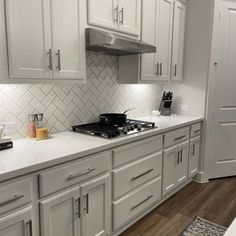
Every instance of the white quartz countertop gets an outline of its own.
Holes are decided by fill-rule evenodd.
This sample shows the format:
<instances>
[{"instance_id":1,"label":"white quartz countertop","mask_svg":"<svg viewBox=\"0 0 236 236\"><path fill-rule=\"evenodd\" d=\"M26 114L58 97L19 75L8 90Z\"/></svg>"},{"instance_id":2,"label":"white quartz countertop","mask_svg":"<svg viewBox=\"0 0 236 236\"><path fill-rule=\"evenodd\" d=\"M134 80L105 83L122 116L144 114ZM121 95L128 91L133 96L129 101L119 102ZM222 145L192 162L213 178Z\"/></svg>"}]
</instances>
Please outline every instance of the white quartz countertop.
<instances>
[{"instance_id":1,"label":"white quartz countertop","mask_svg":"<svg viewBox=\"0 0 236 236\"><path fill-rule=\"evenodd\" d=\"M106 139L67 131L54 134L50 139L39 141L32 140L27 138L16 140L14 142L14 148L6 150L0 152L0 182L9 179L23 175L29 174L58 164L73 160L102 151L113 148L120 145L135 141L168 131L194 123L202 121L203 117L178 116L164 117L160 116L158 117L149 116L140 118L143 120L155 122L157 128L147 131L138 133L138 134L129 135L112 139Z\"/></svg>"}]
</instances>

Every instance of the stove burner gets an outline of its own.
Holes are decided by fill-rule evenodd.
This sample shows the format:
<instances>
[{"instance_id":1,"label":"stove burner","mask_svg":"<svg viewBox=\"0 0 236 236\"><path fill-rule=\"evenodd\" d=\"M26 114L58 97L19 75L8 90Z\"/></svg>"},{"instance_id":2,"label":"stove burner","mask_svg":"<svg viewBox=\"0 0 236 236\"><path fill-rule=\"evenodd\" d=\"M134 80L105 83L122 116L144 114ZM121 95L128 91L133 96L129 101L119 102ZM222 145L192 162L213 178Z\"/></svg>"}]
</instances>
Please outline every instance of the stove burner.
<instances>
[{"instance_id":1,"label":"stove burner","mask_svg":"<svg viewBox=\"0 0 236 236\"><path fill-rule=\"evenodd\" d=\"M109 125L105 125L99 122L81 125L73 126L72 125L72 129L74 132L83 133L91 135L98 136L111 139L111 138L133 134L155 128L155 123L151 122L142 121L138 120L134 120L128 119L126 124L123 126L113 125L115 126Z\"/></svg>"}]
</instances>

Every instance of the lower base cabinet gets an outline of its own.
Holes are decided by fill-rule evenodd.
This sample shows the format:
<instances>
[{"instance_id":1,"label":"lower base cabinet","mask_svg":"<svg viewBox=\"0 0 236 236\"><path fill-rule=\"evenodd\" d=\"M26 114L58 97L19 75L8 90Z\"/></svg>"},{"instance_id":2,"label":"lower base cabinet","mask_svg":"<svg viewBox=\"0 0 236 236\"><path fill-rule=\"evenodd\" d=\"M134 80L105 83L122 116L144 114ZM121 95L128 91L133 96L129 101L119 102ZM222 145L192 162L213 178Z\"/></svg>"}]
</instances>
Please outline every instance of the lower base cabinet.
<instances>
[{"instance_id":1,"label":"lower base cabinet","mask_svg":"<svg viewBox=\"0 0 236 236\"><path fill-rule=\"evenodd\" d=\"M194 176L198 173L199 160L200 154L200 136L193 138L190 141L190 145L189 162L189 174L188 172L189 178L190 178Z\"/></svg>"},{"instance_id":2,"label":"lower base cabinet","mask_svg":"<svg viewBox=\"0 0 236 236\"><path fill-rule=\"evenodd\" d=\"M163 195L164 195L176 188L177 186L187 180L188 170L188 159L189 141L183 143L170 148L165 150L164 152L163 165Z\"/></svg>"},{"instance_id":3,"label":"lower base cabinet","mask_svg":"<svg viewBox=\"0 0 236 236\"><path fill-rule=\"evenodd\" d=\"M73 189L45 200L40 203L41 219L41 227L42 236L91 236L98 236L108 235L110 232L110 205L109 201L110 185L110 178L108 174L104 176L91 181Z\"/></svg>"},{"instance_id":4,"label":"lower base cabinet","mask_svg":"<svg viewBox=\"0 0 236 236\"><path fill-rule=\"evenodd\" d=\"M64 194L59 194L40 203L41 221L41 230L42 236L80 236L81 229L80 222L80 186L69 191L62 193Z\"/></svg>"},{"instance_id":5,"label":"lower base cabinet","mask_svg":"<svg viewBox=\"0 0 236 236\"><path fill-rule=\"evenodd\" d=\"M0 235L3 236L33 236L32 219L32 208L30 207L12 214L7 216L7 217L0 218Z\"/></svg>"},{"instance_id":6,"label":"lower base cabinet","mask_svg":"<svg viewBox=\"0 0 236 236\"><path fill-rule=\"evenodd\" d=\"M146 209L157 201L161 198L161 176L158 177L147 184L146 184L140 188L121 199L116 202L113 203L113 230L117 229L134 217Z\"/></svg>"},{"instance_id":7,"label":"lower base cabinet","mask_svg":"<svg viewBox=\"0 0 236 236\"><path fill-rule=\"evenodd\" d=\"M83 200L82 203L81 220L82 218L82 236L104 236L110 234L111 216L111 200L110 193L111 195L110 178L108 174L104 176L96 179L82 185L81 186L81 196Z\"/></svg>"}]
</instances>

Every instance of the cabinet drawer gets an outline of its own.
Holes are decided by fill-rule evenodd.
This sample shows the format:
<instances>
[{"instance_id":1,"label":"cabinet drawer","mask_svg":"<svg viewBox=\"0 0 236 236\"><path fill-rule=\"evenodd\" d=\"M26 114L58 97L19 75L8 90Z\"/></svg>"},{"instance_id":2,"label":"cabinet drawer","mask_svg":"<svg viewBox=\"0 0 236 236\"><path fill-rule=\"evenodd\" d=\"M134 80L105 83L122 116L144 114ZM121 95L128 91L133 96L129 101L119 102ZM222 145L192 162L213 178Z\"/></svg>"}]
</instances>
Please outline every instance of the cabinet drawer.
<instances>
[{"instance_id":1,"label":"cabinet drawer","mask_svg":"<svg viewBox=\"0 0 236 236\"><path fill-rule=\"evenodd\" d=\"M107 152L95 155L85 160L77 161L70 164L65 165L40 173L39 177L40 197L42 197L58 191L83 181L106 171L109 169L110 165L111 152Z\"/></svg>"},{"instance_id":2,"label":"cabinet drawer","mask_svg":"<svg viewBox=\"0 0 236 236\"><path fill-rule=\"evenodd\" d=\"M0 214L10 211L26 204L30 203L32 200L32 179L30 178L25 178L27 179L19 180L14 182L1 184L0 187Z\"/></svg>"},{"instance_id":3,"label":"cabinet drawer","mask_svg":"<svg viewBox=\"0 0 236 236\"><path fill-rule=\"evenodd\" d=\"M161 177L158 177L158 178L152 181L118 201L113 203L113 230L117 229L118 228L134 217L138 214L145 210L151 205L158 200L161 196Z\"/></svg>"},{"instance_id":4,"label":"cabinet drawer","mask_svg":"<svg viewBox=\"0 0 236 236\"><path fill-rule=\"evenodd\" d=\"M201 123L196 123L198 124L191 125L190 132L190 137L192 137L199 136L201 133Z\"/></svg>"},{"instance_id":5,"label":"cabinet drawer","mask_svg":"<svg viewBox=\"0 0 236 236\"><path fill-rule=\"evenodd\" d=\"M113 171L113 197L114 199L126 193L159 175L161 175L162 169L162 154L160 151L159 153L155 153L151 155L146 158L121 168Z\"/></svg>"},{"instance_id":6,"label":"cabinet drawer","mask_svg":"<svg viewBox=\"0 0 236 236\"><path fill-rule=\"evenodd\" d=\"M124 145L121 147L117 148L113 150L113 167L117 167L121 165L132 161L146 156L159 151L162 149L162 136L156 136L139 141L130 144Z\"/></svg>"},{"instance_id":7,"label":"cabinet drawer","mask_svg":"<svg viewBox=\"0 0 236 236\"><path fill-rule=\"evenodd\" d=\"M169 147L184 141L188 139L189 137L189 127L184 128L180 129L167 133L166 135L165 133L164 144L164 148Z\"/></svg>"}]
</instances>

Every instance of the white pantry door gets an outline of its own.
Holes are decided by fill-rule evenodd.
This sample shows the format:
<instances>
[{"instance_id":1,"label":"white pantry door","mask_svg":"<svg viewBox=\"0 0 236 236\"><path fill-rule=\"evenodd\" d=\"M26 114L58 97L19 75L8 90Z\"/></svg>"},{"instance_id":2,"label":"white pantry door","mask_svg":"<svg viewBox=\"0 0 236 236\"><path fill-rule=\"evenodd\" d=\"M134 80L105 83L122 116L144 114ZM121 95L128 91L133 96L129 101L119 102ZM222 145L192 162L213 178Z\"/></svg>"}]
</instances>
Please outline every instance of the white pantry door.
<instances>
[{"instance_id":1,"label":"white pantry door","mask_svg":"<svg viewBox=\"0 0 236 236\"><path fill-rule=\"evenodd\" d=\"M211 129L214 144L213 148L213 153L210 165L210 178L213 178L236 175L236 63L235 65L236 57L236 2L221 1L220 5L219 30L219 63L217 67L217 74L214 83L214 108L212 117L213 117Z\"/></svg>"}]
</instances>

